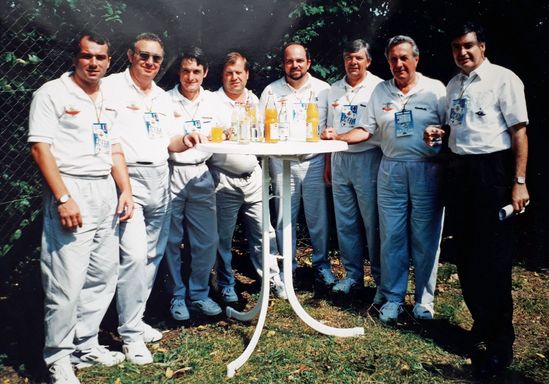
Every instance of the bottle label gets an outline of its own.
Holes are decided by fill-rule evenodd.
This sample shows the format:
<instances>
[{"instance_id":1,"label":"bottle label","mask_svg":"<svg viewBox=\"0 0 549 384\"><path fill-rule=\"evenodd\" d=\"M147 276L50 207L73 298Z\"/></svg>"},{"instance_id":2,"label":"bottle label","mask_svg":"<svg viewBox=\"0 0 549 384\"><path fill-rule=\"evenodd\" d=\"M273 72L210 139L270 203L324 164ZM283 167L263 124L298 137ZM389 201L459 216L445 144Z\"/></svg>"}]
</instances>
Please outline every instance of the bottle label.
<instances>
[{"instance_id":1,"label":"bottle label","mask_svg":"<svg viewBox=\"0 0 549 384\"><path fill-rule=\"evenodd\" d=\"M278 125L278 129L279 137L280 141L287 141L289 136L289 124L286 122L279 122Z\"/></svg>"},{"instance_id":2,"label":"bottle label","mask_svg":"<svg viewBox=\"0 0 549 384\"><path fill-rule=\"evenodd\" d=\"M271 141L274 140L279 140L279 124L277 123L271 123L270 126L270 137Z\"/></svg>"}]
</instances>

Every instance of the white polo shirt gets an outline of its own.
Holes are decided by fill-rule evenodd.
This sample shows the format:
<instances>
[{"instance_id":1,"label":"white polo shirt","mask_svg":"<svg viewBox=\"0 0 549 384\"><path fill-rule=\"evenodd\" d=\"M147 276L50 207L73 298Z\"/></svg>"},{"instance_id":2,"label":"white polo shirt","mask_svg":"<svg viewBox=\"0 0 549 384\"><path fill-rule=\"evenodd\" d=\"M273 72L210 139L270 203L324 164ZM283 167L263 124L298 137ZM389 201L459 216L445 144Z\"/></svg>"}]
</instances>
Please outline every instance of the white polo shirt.
<instances>
[{"instance_id":1,"label":"white polo shirt","mask_svg":"<svg viewBox=\"0 0 549 384\"><path fill-rule=\"evenodd\" d=\"M143 93L133 80L128 69L122 72L108 76L104 80L105 90L110 96L115 98L120 105L120 112L115 123L120 131L121 140L127 163L131 165L155 165L164 163L168 157L168 146L171 138L175 133L175 129L172 106L168 94L153 82L151 91L147 94Z\"/></svg>"},{"instance_id":2,"label":"white polo shirt","mask_svg":"<svg viewBox=\"0 0 549 384\"><path fill-rule=\"evenodd\" d=\"M225 154L213 154L208 164L227 172L232 175L237 176L244 175L248 175L252 173L258 164L257 156L253 155ZM236 102L227 96L222 87L220 87L215 93L219 99L221 104L219 114L219 118L223 127L230 127L232 112L236 106ZM257 106L259 102L257 96L247 89L245 89L246 95L246 101Z\"/></svg>"},{"instance_id":3,"label":"white polo shirt","mask_svg":"<svg viewBox=\"0 0 549 384\"><path fill-rule=\"evenodd\" d=\"M479 154L490 153L511 148L511 136L508 129L512 126L522 122L528 124L528 117L523 83L513 72L503 67L493 64L486 58L480 66L473 71L468 76L463 73L457 75L449 81L447 88L448 112L448 121L451 127L449 139L449 146L452 152L459 154Z\"/></svg>"},{"instance_id":4,"label":"white polo shirt","mask_svg":"<svg viewBox=\"0 0 549 384\"><path fill-rule=\"evenodd\" d=\"M112 165L111 145L119 142L119 136L117 128L113 124L117 114L116 107L111 101L101 84L101 94L95 102L71 79L72 73L67 72L59 78L46 83L34 92L30 110L28 142L33 143L41 142L51 144L51 151L62 174L78 176L105 176L110 174Z\"/></svg>"},{"instance_id":5,"label":"white polo shirt","mask_svg":"<svg viewBox=\"0 0 549 384\"><path fill-rule=\"evenodd\" d=\"M338 134L344 134L357 126L356 124L366 112L366 108L375 87L384 80L367 71L366 77L360 83L353 87L346 82L345 77L333 83L328 93L327 116L327 121L326 126L334 128ZM347 152L362 152L379 146L379 142L375 136L367 141L349 145Z\"/></svg>"},{"instance_id":6,"label":"white polo shirt","mask_svg":"<svg viewBox=\"0 0 549 384\"><path fill-rule=\"evenodd\" d=\"M384 156L391 158L405 160L411 160L434 156L440 151L440 147L428 147L423 140L423 131L429 125L441 125L445 123L446 109L446 91L442 82L424 76L417 72L417 83L406 95L401 92L395 84L393 79L384 81L376 86L367 108L367 112L360 120L357 125L365 128L371 133L378 136ZM397 128L396 119L402 118L403 108L406 114L411 114L413 124L409 125L410 130L405 134Z\"/></svg>"},{"instance_id":7,"label":"white polo shirt","mask_svg":"<svg viewBox=\"0 0 549 384\"><path fill-rule=\"evenodd\" d=\"M211 128L220 124L219 113L221 108L221 104L218 98L213 92L204 90L201 86L199 96L192 101L183 96L179 91L179 83L168 92L174 113L176 126L178 134L187 134L196 131L206 136L210 136ZM202 163L211 157L211 153L200 151L194 148L192 148L180 153L170 153L170 160L179 164L198 164Z\"/></svg>"},{"instance_id":8,"label":"white polo shirt","mask_svg":"<svg viewBox=\"0 0 549 384\"><path fill-rule=\"evenodd\" d=\"M311 90L316 99L319 111L319 133L326 127L327 107L327 95L330 87L328 83L318 79L307 73L307 81L301 88L296 89L289 85L284 77L269 84L263 91L260 98L259 107L259 112L263 115L267 102L269 91L271 91L275 100L277 111L280 111L281 103L282 99L286 100L286 105L290 121L290 137L297 137L304 142L306 138L306 112Z\"/></svg>"}]
</instances>

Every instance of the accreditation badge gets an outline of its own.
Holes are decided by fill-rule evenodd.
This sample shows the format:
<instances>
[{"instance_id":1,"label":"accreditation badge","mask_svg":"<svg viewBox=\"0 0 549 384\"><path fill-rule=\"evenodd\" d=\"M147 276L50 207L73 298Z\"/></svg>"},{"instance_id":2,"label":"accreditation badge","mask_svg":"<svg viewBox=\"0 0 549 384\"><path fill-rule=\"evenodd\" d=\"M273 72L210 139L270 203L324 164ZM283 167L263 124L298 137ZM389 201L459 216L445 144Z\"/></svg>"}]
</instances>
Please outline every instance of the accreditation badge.
<instances>
[{"instance_id":1,"label":"accreditation badge","mask_svg":"<svg viewBox=\"0 0 549 384\"><path fill-rule=\"evenodd\" d=\"M144 112L144 118L145 124L147 131L149 139L154 139L162 137L162 132L160 123L158 115L156 112Z\"/></svg>"},{"instance_id":2,"label":"accreditation badge","mask_svg":"<svg viewBox=\"0 0 549 384\"><path fill-rule=\"evenodd\" d=\"M93 123L92 127L94 151L95 155L102 154L106 154L110 153L111 143L110 145L109 134L107 127L107 124L99 122L100 123Z\"/></svg>"},{"instance_id":3,"label":"accreditation badge","mask_svg":"<svg viewBox=\"0 0 549 384\"><path fill-rule=\"evenodd\" d=\"M356 120L358 109L358 105L343 105L342 108L340 116L340 124L341 128L345 129L349 129L354 127L356 124Z\"/></svg>"},{"instance_id":4,"label":"accreditation badge","mask_svg":"<svg viewBox=\"0 0 549 384\"><path fill-rule=\"evenodd\" d=\"M193 119L183 122L183 126L184 134L186 135L196 131L200 132L202 128L201 120L197 120Z\"/></svg>"},{"instance_id":5,"label":"accreditation badge","mask_svg":"<svg viewBox=\"0 0 549 384\"><path fill-rule=\"evenodd\" d=\"M453 99L451 105L449 122L451 126L455 126L463 124L466 112L467 107L466 106L466 98Z\"/></svg>"},{"instance_id":6,"label":"accreditation badge","mask_svg":"<svg viewBox=\"0 0 549 384\"><path fill-rule=\"evenodd\" d=\"M414 126L413 121L413 115L411 110L404 110L395 113L395 125L396 137L400 137L409 136L413 135Z\"/></svg>"}]
</instances>

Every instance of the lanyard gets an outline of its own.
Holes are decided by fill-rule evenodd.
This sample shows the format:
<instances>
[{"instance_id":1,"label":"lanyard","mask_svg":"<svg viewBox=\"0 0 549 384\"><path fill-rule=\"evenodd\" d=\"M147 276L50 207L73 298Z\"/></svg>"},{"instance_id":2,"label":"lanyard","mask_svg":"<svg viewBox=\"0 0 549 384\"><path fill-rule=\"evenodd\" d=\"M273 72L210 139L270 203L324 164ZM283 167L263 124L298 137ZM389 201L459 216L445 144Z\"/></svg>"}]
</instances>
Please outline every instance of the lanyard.
<instances>
[{"instance_id":1,"label":"lanyard","mask_svg":"<svg viewBox=\"0 0 549 384\"><path fill-rule=\"evenodd\" d=\"M189 118L190 116L190 120L193 121L195 120L195 117L199 108L201 101L198 102L192 115L189 113L182 100L180 100L181 105L184 111Z\"/></svg>"},{"instance_id":2,"label":"lanyard","mask_svg":"<svg viewBox=\"0 0 549 384\"><path fill-rule=\"evenodd\" d=\"M459 96L458 99L461 99L463 96L465 91L472 83L478 76L479 75L475 73L475 74L470 80L464 88L465 80L462 76L462 82L461 86L462 88Z\"/></svg>"},{"instance_id":3,"label":"lanyard","mask_svg":"<svg viewBox=\"0 0 549 384\"><path fill-rule=\"evenodd\" d=\"M104 100L102 91L100 88L100 93L101 103L98 108L96 103L94 99L89 95L88 96L90 99L94 107L94 111L96 116L97 122L98 123L102 122L101 121L101 117L103 106L103 104Z\"/></svg>"},{"instance_id":4,"label":"lanyard","mask_svg":"<svg viewBox=\"0 0 549 384\"><path fill-rule=\"evenodd\" d=\"M411 95L410 96L405 98L401 93L398 94L400 101L401 105L402 103L402 108L401 112L406 111L406 106L410 100L415 94L415 93Z\"/></svg>"},{"instance_id":5,"label":"lanyard","mask_svg":"<svg viewBox=\"0 0 549 384\"><path fill-rule=\"evenodd\" d=\"M361 85L357 88L352 88L350 92L346 92L345 97L345 98L347 101L348 105L352 105L353 100L363 87L363 85ZM350 100L349 97L349 93L353 93L353 96Z\"/></svg>"}]
</instances>

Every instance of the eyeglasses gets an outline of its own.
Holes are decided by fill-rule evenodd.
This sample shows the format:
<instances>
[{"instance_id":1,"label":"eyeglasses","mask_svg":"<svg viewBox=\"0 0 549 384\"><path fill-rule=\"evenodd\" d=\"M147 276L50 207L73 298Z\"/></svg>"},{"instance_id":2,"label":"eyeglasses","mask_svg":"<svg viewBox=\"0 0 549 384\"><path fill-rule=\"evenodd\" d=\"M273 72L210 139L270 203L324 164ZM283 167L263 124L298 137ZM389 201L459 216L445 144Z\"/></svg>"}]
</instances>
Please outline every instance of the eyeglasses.
<instances>
[{"instance_id":1,"label":"eyeglasses","mask_svg":"<svg viewBox=\"0 0 549 384\"><path fill-rule=\"evenodd\" d=\"M154 63L161 63L163 60L163 56L161 55L152 54L148 52L144 51L140 51L136 49L135 52L139 57L139 59L146 62L152 57Z\"/></svg>"}]
</instances>

